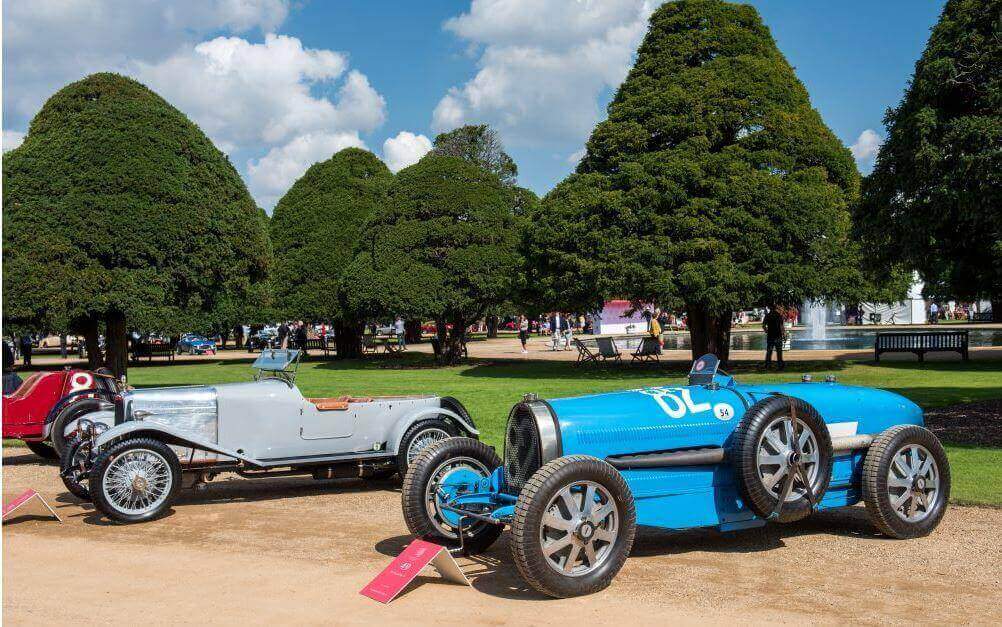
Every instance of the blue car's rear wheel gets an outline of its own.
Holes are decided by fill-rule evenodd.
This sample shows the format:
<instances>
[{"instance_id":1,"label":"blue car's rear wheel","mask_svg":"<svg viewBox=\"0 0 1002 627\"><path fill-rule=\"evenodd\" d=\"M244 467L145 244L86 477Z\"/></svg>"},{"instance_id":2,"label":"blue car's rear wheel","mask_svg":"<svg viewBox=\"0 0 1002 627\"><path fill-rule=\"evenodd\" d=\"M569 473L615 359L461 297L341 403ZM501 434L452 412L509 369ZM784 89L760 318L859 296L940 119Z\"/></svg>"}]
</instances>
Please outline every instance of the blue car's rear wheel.
<instances>
[{"instance_id":1,"label":"blue car's rear wheel","mask_svg":"<svg viewBox=\"0 0 1002 627\"><path fill-rule=\"evenodd\" d=\"M577 455L558 458L539 469L526 484L519 496L512 527L512 550L517 567L525 580L535 589L550 596L561 598L591 594L607 587L621 568L631 549L635 532L636 516L632 494L619 472L606 462L593 457Z\"/></svg>"},{"instance_id":2,"label":"blue car's rear wheel","mask_svg":"<svg viewBox=\"0 0 1002 627\"><path fill-rule=\"evenodd\" d=\"M460 519L460 515L445 508L447 502L463 494L467 494L477 489L477 485L502 463L493 449L478 440L452 437L434 442L423 449L412 462L405 475L402 487L402 507L407 528L416 536L451 547L462 546L467 555L483 552L495 542L503 530L502 525L470 519Z\"/></svg>"},{"instance_id":3,"label":"blue car's rear wheel","mask_svg":"<svg viewBox=\"0 0 1002 627\"><path fill-rule=\"evenodd\" d=\"M864 501L872 521L883 534L898 539L913 538L927 535L938 525L945 513L950 493L951 481L949 463L942 445L933 433L917 425L900 425L885 430L871 443L864 460L862 482Z\"/></svg>"}]
</instances>

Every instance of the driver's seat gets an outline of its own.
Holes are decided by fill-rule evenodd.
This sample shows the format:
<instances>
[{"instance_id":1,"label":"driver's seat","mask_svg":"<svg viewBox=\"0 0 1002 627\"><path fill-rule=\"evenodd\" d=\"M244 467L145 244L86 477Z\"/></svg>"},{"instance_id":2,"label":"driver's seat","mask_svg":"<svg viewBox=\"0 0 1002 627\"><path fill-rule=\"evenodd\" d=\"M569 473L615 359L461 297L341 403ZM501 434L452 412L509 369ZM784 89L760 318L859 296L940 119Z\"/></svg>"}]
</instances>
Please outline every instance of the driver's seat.
<instances>
[{"instance_id":1,"label":"driver's seat","mask_svg":"<svg viewBox=\"0 0 1002 627\"><path fill-rule=\"evenodd\" d=\"M370 397L360 397L342 396L340 397L314 398L307 398L306 400L314 404L318 411L343 411L348 410L351 403L365 403L374 400Z\"/></svg>"}]
</instances>

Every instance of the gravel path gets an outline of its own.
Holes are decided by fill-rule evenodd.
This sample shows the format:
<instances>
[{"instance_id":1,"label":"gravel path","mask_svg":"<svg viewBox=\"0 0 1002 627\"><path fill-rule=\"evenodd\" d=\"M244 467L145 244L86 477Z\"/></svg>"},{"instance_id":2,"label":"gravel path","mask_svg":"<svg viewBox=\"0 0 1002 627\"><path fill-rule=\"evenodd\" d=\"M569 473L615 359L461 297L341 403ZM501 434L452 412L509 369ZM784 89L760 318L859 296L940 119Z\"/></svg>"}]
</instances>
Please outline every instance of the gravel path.
<instances>
[{"instance_id":1,"label":"gravel path","mask_svg":"<svg viewBox=\"0 0 1002 627\"><path fill-rule=\"evenodd\" d=\"M3 496L5 502L27 487L36 487L64 518L63 525L26 511L3 526L3 605L6 624L107 624L113 622L247 624L443 624L514 625L724 623L1002 623L1002 510L952 507L933 536L913 541L891 541L876 535L861 507L820 514L800 523L730 534L704 530L674 534L642 529L631 558L608 591L570 601L544 599L525 586L514 568L504 537L488 554L460 562L473 581L473 589L442 583L433 573L423 577L388 607L360 596L357 591L410 541L400 513L398 486L393 482L314 482L308 479L226 480L211 484L207 494L185 493L169 517L133 527L111 525L64 491L53 466L41 463L22 448L4 449Z\"/></svg>"}]
</instances>

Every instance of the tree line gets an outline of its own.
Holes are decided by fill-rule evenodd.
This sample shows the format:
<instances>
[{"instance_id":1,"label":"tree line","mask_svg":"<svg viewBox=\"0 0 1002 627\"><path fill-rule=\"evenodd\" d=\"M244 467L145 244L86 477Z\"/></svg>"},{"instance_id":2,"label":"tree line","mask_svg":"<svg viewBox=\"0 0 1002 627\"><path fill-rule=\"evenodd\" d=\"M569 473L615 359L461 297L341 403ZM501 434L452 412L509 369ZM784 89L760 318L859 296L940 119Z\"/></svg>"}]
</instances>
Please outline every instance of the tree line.
<instances>
[{"instance_id":1,"label":"tree line","mask_svg":"<svg viewBox=\"0 0 1002 627\"><path fill-rule=\"evenodd\" d=\"M126 328L178 331L195 328L225 333L236 324L290 318L332 321L340 357L358 355L364 321L394 315L436 322L448 362L459 357L463 329L479 318L514 308L528 313L595 310L612 297L687 312L694 353L712 352L727 359L732 311L761 305L797 305L806 300L887 301L903 297L913 268L920 271L931 297L991 300L996 317L1002 316L1002 216L1000 212L1000 14L989 0L948 0L901 103L886 116L888 136L871 175L861 180L851 154L828 128L754 8L714 0L681 0L656 9L631 70L592 134L576 170L541 199L516 185L518 169L491 127L465 126L437 137L429 155L395 175L371 152L348 148L311 167L278 202L271 219L254 203L229 159L177 109L132 79L108 73L92 75L55 93L32 121L24 144L4 156L4 323L6 328L59 329L83 335L94 356L99 329L108 336L106 364L124 373Z\"/></svg>"}]
</instances>

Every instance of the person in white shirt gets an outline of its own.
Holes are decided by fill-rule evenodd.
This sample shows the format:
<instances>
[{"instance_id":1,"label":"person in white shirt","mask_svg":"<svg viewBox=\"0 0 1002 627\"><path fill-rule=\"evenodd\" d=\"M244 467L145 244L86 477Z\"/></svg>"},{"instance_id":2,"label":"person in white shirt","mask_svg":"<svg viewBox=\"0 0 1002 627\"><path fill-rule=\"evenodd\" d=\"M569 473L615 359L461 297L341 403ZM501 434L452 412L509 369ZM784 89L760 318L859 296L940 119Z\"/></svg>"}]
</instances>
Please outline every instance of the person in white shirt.
<instances>
[{"instance_id":1,"label":"person in white shirt","mask_svg":"<svg viewBox=\"0 0 1002 627\"><path fill-rule=\"evenodd\" d=\"M401 351L406 349L405 334L405 326L404 322L400 316L397 316L394 323L394 330L397 337L397 343Z\"/></svg>"}]
</instances>

